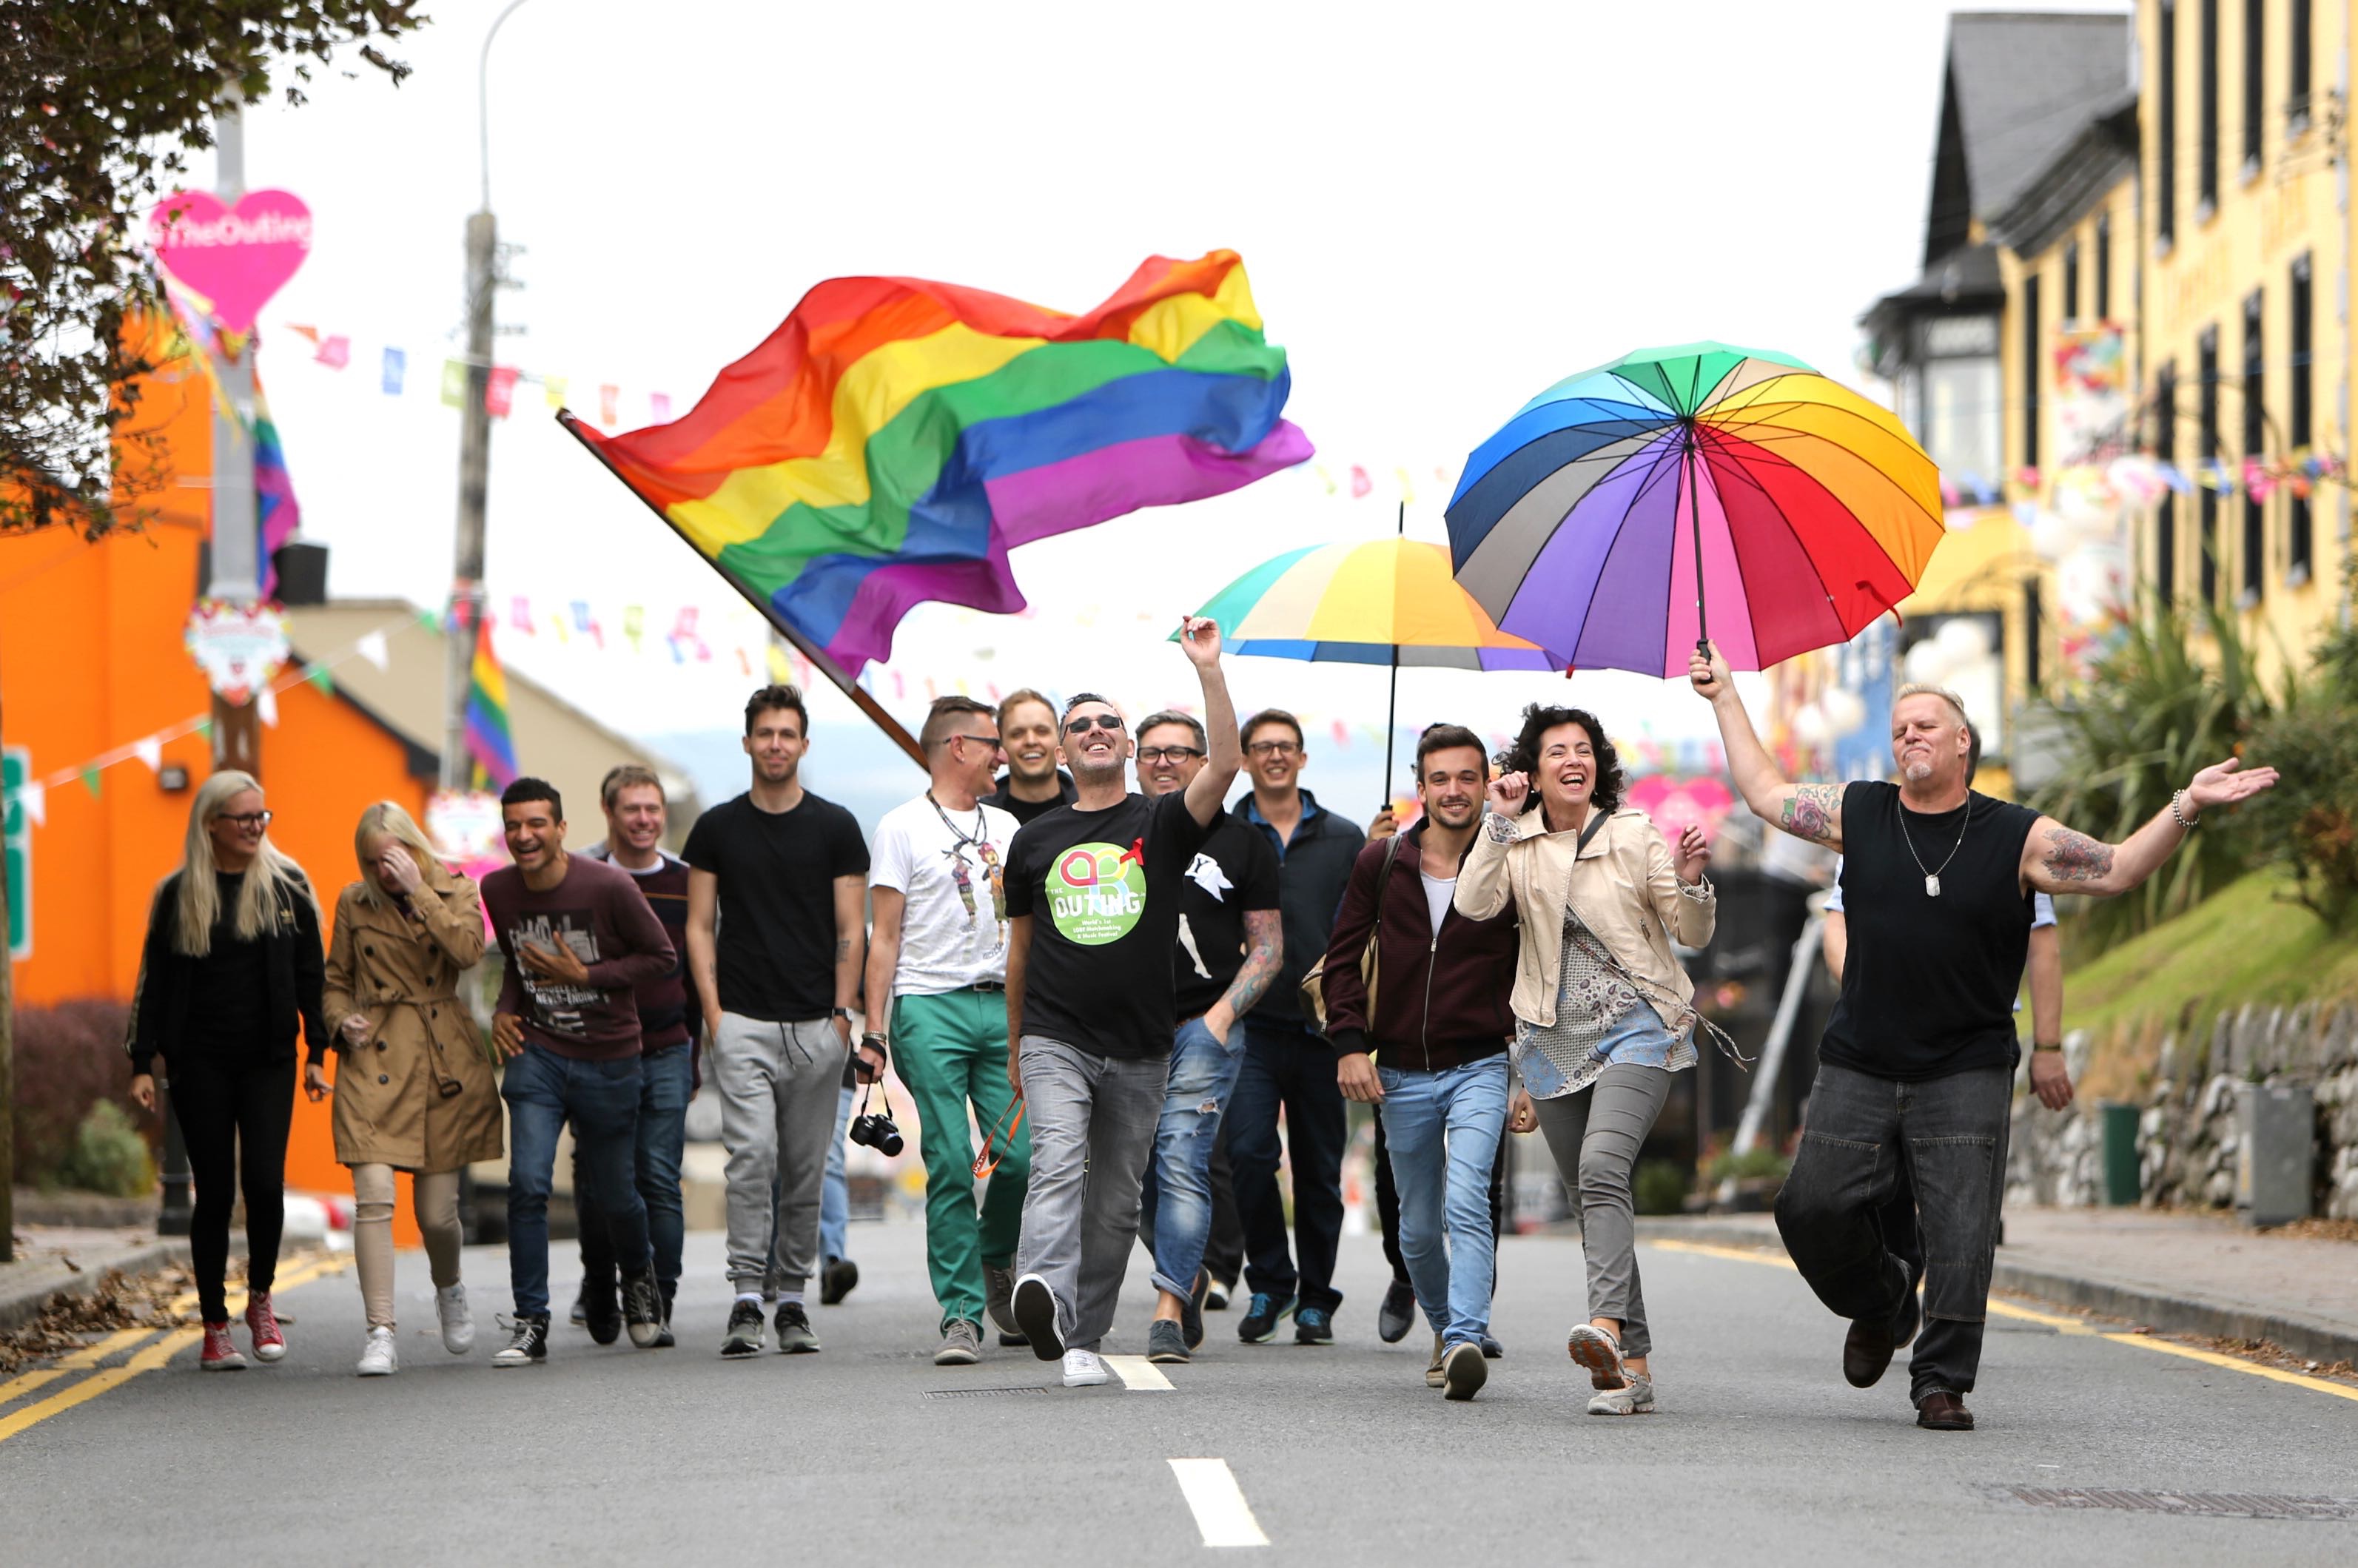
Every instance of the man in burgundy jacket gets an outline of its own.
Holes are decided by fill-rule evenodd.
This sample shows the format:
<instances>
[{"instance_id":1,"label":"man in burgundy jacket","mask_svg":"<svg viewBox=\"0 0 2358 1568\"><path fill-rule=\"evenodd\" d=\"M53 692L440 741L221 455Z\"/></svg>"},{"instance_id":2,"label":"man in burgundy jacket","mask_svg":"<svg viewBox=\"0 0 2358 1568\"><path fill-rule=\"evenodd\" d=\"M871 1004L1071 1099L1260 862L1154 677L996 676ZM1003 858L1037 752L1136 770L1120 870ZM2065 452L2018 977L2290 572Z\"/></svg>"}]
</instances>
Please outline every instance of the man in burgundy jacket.
<instances>
[{"instance_id":1,"label":"man in burgundy jacket","mask_svg":"<svg viewBox=\"0 0 2358 1568\"><path fill-rule=\"evenodd\" d=\"M1415 774L1424 818L1393 848L1381 840L1361 850L1347 888L1326 959L1325 991L1341 1092L1349 1098L1380 1106L1401 1208L1400 1248L1435 1342L1425 1380L1453 1400L1470 1400L1487 1377L1483 1350L1496 1269L1487 1189L1508 1107L1508 1046L1514 1026L1509 1005L1517 957L1517 930L1511 912L1476 922L1452 908L1456 876L1480 821L1490 763L1477 737L1459 726L1436 724L1420 737ZM1372 1006L1360 963L1372 934L1379 946Z\"/></svg>"}]
</instances>

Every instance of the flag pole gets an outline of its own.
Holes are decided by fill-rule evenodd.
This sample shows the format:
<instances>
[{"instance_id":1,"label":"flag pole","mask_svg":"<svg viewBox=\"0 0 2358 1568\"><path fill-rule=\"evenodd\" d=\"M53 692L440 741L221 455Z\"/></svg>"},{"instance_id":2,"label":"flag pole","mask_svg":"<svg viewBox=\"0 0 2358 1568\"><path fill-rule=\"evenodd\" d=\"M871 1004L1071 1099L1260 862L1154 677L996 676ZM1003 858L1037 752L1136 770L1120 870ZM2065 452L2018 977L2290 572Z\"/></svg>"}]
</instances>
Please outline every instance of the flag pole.
<instances>
[{"instance_id":1,"label":"flag pole","mask_svg":"<svg viewBox=\"0 0 2358 1568\"><path fill-rule=\"evenodd\" d=\"M792 645L921 768L928 768L925 753L917 740L817 644L781 616L768 600L717 560L698 550L697 554L746 600ZM663 509L632 485L596 440L591 438L569 409L559 409L556 420L673 532L693 549L694 544Z\"/></svg>"}]
</instances>

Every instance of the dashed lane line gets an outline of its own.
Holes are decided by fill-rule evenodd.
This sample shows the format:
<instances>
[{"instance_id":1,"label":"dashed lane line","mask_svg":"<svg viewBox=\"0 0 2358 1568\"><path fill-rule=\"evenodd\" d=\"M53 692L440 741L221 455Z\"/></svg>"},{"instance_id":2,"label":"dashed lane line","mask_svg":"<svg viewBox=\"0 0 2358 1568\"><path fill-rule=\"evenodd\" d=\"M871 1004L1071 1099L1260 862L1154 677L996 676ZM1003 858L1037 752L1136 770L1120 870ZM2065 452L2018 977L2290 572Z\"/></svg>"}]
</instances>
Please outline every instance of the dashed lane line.
<instances>
[{"instance_id":1,"label":"dashed lane line","mask_svg":"<svg viewBox=\"0 0 2358 1568\"><path fill-rule=\"evenodd\" d=\"M1130 1391L1174 1391L1174 1385L1153 1363L1141 1356L1108 1355L1101 1357Z\"/></svg>"},{"instance_id":2,"label":"dashed lane line","mask_svg":"<svg viewBox=\"0 0 2358 1568\"><path fill-rule=\"evenodd\" d=\"M1206 1547L1248 1547L1270 1545L1269 1539L1256 1519L1226 1461L1218 1458L1172 1458L1168 1462L1192 1512Z\"/></svg>"},{"instance_id":3,"label":"dashed lane line","mask_svg":"<svg viewBox=\"0 0 2358 1568\"><path fill-rule=\"evenodd\" d=\"M2147 1335L2102 1331L2081 1320L2041 1312L1994 1297L1987 1302L1987 1310L1995 1315L2042 1325L2062 1335L2091 1336L2160 1354L2172 1355L2358 1402L2358 1388L2288 1371ZM1647 1243L1659 1249L1794 1270L1792 1260L1780 1255L1697 1242L1666 1239Z\"/></svg>"}]
</instances>

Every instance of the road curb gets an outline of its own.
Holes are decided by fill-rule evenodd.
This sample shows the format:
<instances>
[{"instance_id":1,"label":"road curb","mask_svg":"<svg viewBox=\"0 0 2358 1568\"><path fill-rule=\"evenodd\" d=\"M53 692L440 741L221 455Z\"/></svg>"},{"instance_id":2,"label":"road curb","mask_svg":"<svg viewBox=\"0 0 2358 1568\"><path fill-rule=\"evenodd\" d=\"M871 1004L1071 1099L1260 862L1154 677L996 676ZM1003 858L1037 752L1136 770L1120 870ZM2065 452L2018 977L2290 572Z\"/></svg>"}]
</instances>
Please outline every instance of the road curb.
<instances>
[{"instance_id":1,"label":"road curb","mask_svg":"<svg viewBox=\"0 0 2358 1568\"><path fill-rule=\"evenodd\" d=\"M2289 1353L2325 1363L2358 1360L2358 1329L2296 1313L2166 1290L2146 1283L2093 1274L2061 1272L2049 1266L2010 1261L2001 1247L1993 1270L1992 1289L1996 1293L2025 1296L2130 1321L2159 1330L2234 1340L2266 1341ZM1783 1249L1772 1225L1714 1219L1681 1220L1639 1218L1636 1230L1640 1240L1684 1240L1708 1244Z\"/></svg>"},{"instance_id":2,"label":"road curb","mask_svg":"<svg viewBox=\"0 0 2358 1568\"><path fill-rule=\"evenodd\" d=\"M13 1329L36 1319L59 1297L84 1297L94 1293L109 1272L119 1271L131 1277L189 1260L189 1246L186 1238L176 1238L103 1249L77 1258L79 1271L58 1265L44 1265L23 1280L11 1280L0 1273L0 1330Z\"/></svg>"}]
</instances>

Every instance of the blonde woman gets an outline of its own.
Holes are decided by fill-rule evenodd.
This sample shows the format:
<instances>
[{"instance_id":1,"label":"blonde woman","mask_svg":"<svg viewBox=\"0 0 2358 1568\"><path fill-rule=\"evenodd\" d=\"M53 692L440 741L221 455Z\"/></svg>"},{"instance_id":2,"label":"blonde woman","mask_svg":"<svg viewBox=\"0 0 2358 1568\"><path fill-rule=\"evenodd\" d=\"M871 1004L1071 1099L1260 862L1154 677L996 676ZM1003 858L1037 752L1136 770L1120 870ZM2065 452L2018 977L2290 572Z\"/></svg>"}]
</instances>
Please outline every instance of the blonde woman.
<instances>
[{"instance_id":1,"label":"blonde woman","mask_svg":"<svg viewBox=\"0 0 2358 1568\"><path fill-rule=\"evenodd\" d=\"M1510 1108L1515 1131L1542 1130L1565 1187L1580 1204L1590 1319L1570 1331L1571 1357L1592 1375L1592 1415L1645 1414L1655 1409L1648 1326L1635 1254L1631 1167L1669 1094L1672 1074L1695 1064L1693 989L1671 946L1703 947L1714 934L1716 895L1704 874L1711 854L1702 832L1690 827L1673 848L1643 812L1621 807L1624 774L1601 723L1583 709L1531 705L1506 765L1489 787L1489 813L1461 871L1454 899L1460 914L1487 919L1513 903L1520 915L1520 951L1510 1002L1518 1024L1510 1054L1525 1089Z\"/></svg>"},{"instance_id":2,"label":"blonde woman","mask_svg":"<svg viewBox=\"0 0 2358 1568\"><path fill-rule=\"evenodd\" d=\"M503 1148L499 1092L477 1024L456 989L460 976L481 958L486 938L477 887L464 876L446 870L410 816L397 803L381 802L365 808L354 834L361 880L345 886L337 903L325 991L326 1014L335 1022L339 1052L333 1125L337 1159L352 1170L355 1195L354 1250L369 1326L358 1375L388 1376L397 1369L392 1228L397 1170L412 1173L414 1206L427 1252L444 1346L462 1355L473 1345L474 1331L460 1268L462 1236L457 1207L460 1172L471 1161L499 1158ZM322 1065L306 1066L307 1088L327 1090Z\"/></svg>"},{"instance_id":3,"label":"blonde woman","mask_svg":"<svg viewBox=\"0 0 2358 1568\"><path fill-rule=\"evenodd\" d=\"M230 1336L225 1286L230 1220L238 1188L246 1205L248 1303L245 1316L255 1359L276 1363L287 1348L270 1298L284 1218L284 1174L296 1077L295 1044L299 1025L311 1063L323 1061L329 1039L321 1011L323 972L318 904L301 869L269 844L265 797L254 777L234 770L217 773L199 787L190 809L182 866L162 881L151 908L131 1020L132 1093L151 1112L157 1103L153 1062L162 1056L196 1187L189 1242L204 1330L200 1364L205 1370L237 1370L246 1364Z\"/></svg>"}]
</instances>

